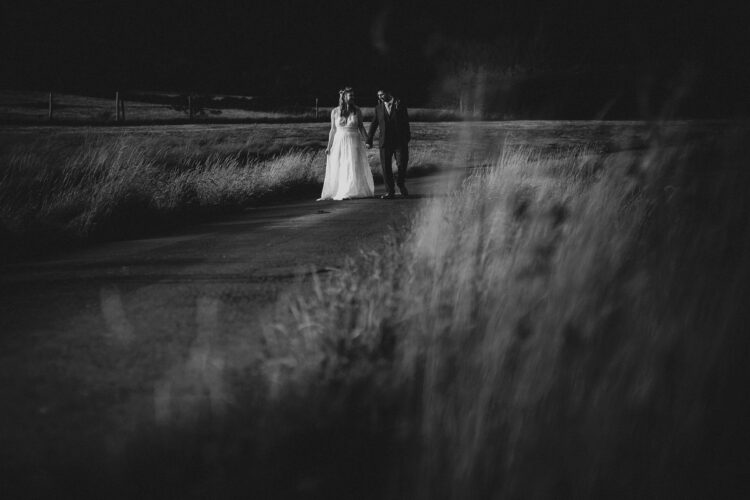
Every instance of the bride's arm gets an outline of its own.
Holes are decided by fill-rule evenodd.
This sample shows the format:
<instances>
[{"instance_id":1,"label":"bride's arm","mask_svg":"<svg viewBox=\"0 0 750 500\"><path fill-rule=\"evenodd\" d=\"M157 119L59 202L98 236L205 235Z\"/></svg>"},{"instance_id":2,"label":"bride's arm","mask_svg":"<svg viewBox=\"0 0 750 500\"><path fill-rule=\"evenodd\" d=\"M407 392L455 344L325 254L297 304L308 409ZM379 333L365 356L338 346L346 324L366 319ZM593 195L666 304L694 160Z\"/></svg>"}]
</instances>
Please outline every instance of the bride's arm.
<instances>
[{"instance_id":1,"label":"bride's arm","mask_svg":"<svg viewBox=\"0 0 750 500\"><path fill-rule=\"evenodd\" d=\"M362 138L366 143L368 135L367 134L363 121L363 115L361 109L362 108L357 107L357 114L359 130L360 134Z\"/></svg>"},{"instance_id":2,"label":"bride's arm","mask_svg":"<svg viewBox=\"0 0 750 500\"><path fill-rule=\"evenodd\" d=\"M333 140L335 133L335 126L336 112L338 108L334 108L331 112L331 127L329 132L329 136L326 151L326 155L330 154L330 151L332 146Z\"/></svg>"}]
</instances>

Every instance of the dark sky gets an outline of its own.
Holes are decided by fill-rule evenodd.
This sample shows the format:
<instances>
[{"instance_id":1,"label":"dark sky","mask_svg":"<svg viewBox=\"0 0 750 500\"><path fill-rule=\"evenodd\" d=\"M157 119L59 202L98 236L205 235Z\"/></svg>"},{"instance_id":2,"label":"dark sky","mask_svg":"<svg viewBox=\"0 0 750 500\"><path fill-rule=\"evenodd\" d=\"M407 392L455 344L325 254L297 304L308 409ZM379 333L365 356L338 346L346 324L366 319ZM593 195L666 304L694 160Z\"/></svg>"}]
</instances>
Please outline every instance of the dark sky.
<instances>
[{"instance_id":1,"label":"dark sky","mask_svg":"<svg viewBox=\"0 0 750 500\"><path fill-rule=\"evenodd\" d=\"M519 64L552 73L576 71L637 73L663 79L675 78L687 65L738 92L749 80L745 52L750 39L740 3L699 0L632 1L580 0L573 1L503 0L472 6L472 1L438 2L414 2L346 0L325 1L171 0L70 0L66 1L4 0L0 20L4 66L0 82L4 88L65 88L70 89L127 88L302 96L315 95L348 84L367 89L382 85L409 90L428 88L445 75L447 59L466 57L474 47L490 47L489 63L500 65Z\"/></svg>"}]
</instances>

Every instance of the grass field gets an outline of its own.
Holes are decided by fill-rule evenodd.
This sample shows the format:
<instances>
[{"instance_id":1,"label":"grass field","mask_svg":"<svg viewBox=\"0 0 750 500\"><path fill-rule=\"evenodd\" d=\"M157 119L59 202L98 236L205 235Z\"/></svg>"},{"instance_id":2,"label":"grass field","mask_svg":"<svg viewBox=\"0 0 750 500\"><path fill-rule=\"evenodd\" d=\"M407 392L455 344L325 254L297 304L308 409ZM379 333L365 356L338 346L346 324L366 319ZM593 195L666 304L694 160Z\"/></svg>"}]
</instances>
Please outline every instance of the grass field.
<instances>
[{"instance_id":1,"label":"grass field","mask_svg":"<svg viewBox=\"0 0 750 500\"><path fill-rule=\"evenodd\" d=\"M317 198L325 172L325 148L329 128L323 123L272 126L210 127L187 126L158 128L136 127L124 130L9 128L0 132L0 232L3 236L0 253L7 256L32 253L39 249L82 243L89 240L135 237L172 229L210 215L240 211L246 207L290 197ZM437 148L431 146L434 137L444 132L444 127L425 125L412 144L410 176L432 172L453 160L452 145L447 143ZM368 152L376 182L381 180L377 149Z\"/></svg>"},{"instance_id":2,"label":"grass field","mask_svg":"<svg viewBox=\"0 0 750 500\"><path fill-rule=\"evenodd\" d=\"M212 214L239 211L248 206L292 196L315 197L323 180L328 125L315 123L291 124L134 126L113 128L16 126L0 128L0 255L30 255L39 250L80 244L90 240L136 237L172 229ZM600 151L641 148L654 132L644 123L556 122L434 123L416 122L413 127L408 176L421 175L437 169L483 165L498 153L498 144L524 144L552 152L563 144L571 146L586 144ZM688 134L706 133L693 124L678 122L669 125L675 133ZM368 153L376 183L381 180L378 152L375 148Z\"/></svg>"},{"instance_id":3,"label":"grass field","mask_svg":"<svg viewBox=\"0 0 750 500\"><path fill-rule=\"evenodd\" d=\"M254 353L230 379L232 405L223 416L205 411L192 419L140 428L121 454L104 456L93 468L74 461L60 472L70 490L117 497L162 497L165 491L182 498L224 497L295 498L740 498L745 482L750 412L747 327L750 322L744 302L750 287L747 130L705 123L514 122L510 123L414 124L415 169L474 167L471 176L444 196L428 200L409 225L388 235L384 252L355 255L327 277L306 282L288 293L260 322L262 350L236 349ZM325 124L144 128L88 131L38 127L3 129L3 212L22 229L49 220L61 206L79 207L61 219L78 231L122 227L117 215L138 220L191 209L223 210L295 186L320 183ZM12 215L27 205L26 219Z\"/></svg>"}]
</instances>

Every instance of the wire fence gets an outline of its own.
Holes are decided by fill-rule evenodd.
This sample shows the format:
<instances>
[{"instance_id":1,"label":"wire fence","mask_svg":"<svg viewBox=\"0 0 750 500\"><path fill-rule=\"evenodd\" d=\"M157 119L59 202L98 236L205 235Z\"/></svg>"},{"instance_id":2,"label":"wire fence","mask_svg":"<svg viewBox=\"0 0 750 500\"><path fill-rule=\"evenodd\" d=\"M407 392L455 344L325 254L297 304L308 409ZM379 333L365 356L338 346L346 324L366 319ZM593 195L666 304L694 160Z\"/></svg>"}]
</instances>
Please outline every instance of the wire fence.
<instances>
[{"instance_id":1,"label":"wire fence","mask_svg":"<svg viewBox=\"0 0 750 500\"><path fill-rule=\"evenodd\" d=\"M106 92L90 92L82 93L45 91L0 91L0 123L99 124L106 125L152 123L232 122L328 122L330 110L339 103L329 97L297 96L282 99L259 96L143 91L115 91ZM410 112L412 120L429 121L450 121L466 119L466 114L454 109L412 108ZM372 107L362 106L366 118L372 117Z\"/></svg>"},{"instance_id":2,"label":"wire fence","mask_svg":"<svg viewBox=\"0 0 750 500\"><path fill-rule=\"evenodd\" d=\"M278 120L327 121L328 111L335 103L315 97L303 97L281 100L254 96L136 91L116 91L109 92L72 93L68 92L24 92L0 91L0 122L68 122L105 123L179 121L251 121Z\"/></svg>"}]
</instances>

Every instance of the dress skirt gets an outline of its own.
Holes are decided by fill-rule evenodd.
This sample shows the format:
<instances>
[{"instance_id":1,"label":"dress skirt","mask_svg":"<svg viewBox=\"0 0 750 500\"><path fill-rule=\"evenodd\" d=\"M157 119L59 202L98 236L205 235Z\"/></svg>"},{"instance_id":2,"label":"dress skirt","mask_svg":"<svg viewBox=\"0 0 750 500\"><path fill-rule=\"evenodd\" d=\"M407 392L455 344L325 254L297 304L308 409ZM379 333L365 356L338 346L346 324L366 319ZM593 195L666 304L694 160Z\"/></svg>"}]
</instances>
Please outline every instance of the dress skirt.
<instances>
[{"instance_id":1,"label":"dress skirt","mask_svg":"<svg viewBox=\"0 0 750 500\"><path fill-rule=\"evenodd\" d=\"M357 129L347 128L337 128L330 152L327 156L326 172L321 196L323 200L329 199L338 200L353 198L374 197L374 182L368 161L364 143Z\"/></svg>"}]
</instances>

